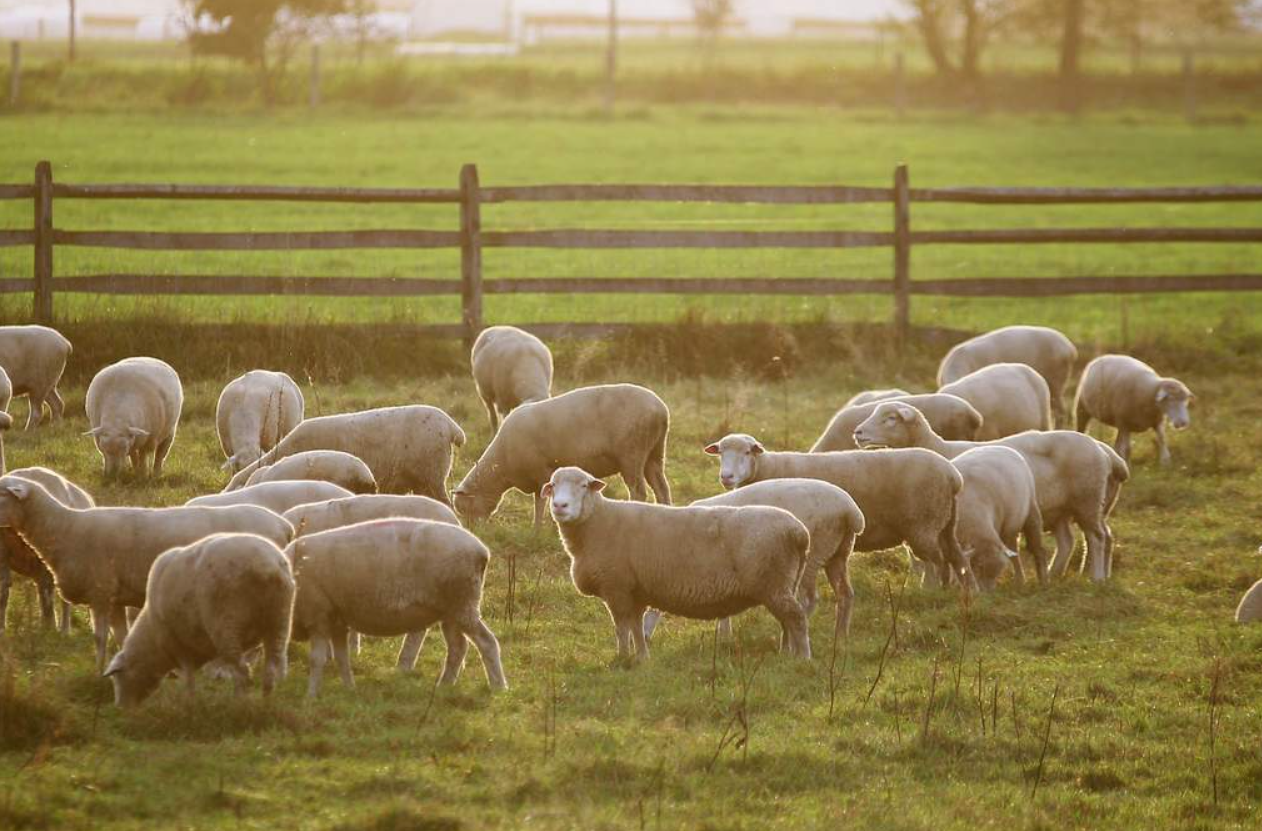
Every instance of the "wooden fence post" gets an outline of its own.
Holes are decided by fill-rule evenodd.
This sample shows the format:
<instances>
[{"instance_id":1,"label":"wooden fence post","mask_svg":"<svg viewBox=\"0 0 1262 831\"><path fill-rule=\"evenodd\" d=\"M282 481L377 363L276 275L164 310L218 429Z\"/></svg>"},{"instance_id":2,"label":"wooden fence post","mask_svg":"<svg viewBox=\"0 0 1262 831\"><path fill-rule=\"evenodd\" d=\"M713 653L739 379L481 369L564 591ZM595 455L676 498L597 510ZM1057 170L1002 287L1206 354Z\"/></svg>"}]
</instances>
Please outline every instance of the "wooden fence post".
<instances>
[{"instance_id":1,"label":"wooden fence post","mask_svg":"<svg viewBox=\"0 0 1262 831\"><path fill-rule=\"evenodd\" d=\"M37 322L51 323L53 306L53 179L51 166L48 161L40 161L35 168L34 221L34 285L33 312Z\"/></svg>"},{"instance_id":2,"label":"wooden fence post","mask_svg":"<svg viewBox=\"0 0 1262 831\"><path fill-rule=\"evenodd\" d=\"M18 106L20 95L21 61L21 45L20 41L15 40L11 42L10 51L9 104L12 108Z\"/></svg>"},{"instance_id":3,"label":"wooden fence post","mask_svg":"<svg viewBox=\"0 0 1262 831\"><path fill-rule=\"evenodd\" d=\"M900 164L895 168L893 193L894 201L894 324L896 336L900 350L906 344L910 333L910 253L911 249L909 176L907 164Z\"/></svg>"},{"instance_id":4,"label":"wooden fence post","mask_svg":"<svg viewBox=\"0 0 1262 831\"><path fill-rule=\"evenodd\" d=\"M464 164L460 174L461 206L460 210L461 226L462 321L464 328L466 346L470 348L482 328L482 261L479 178L476 164Z\"/></svg>"}]
</instances>

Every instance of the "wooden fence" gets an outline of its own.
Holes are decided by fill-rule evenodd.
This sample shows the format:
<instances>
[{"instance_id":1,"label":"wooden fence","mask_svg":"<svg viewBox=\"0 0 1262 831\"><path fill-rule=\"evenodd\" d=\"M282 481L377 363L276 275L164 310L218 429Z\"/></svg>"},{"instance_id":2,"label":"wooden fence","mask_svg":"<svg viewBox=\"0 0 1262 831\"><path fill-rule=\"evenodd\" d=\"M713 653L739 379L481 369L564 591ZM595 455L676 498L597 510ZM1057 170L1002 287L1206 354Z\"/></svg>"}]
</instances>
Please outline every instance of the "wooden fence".
<instances>
[{"instance_id":1,"label":"wooden fence","mask_svg":"<svg viewBox=\"0 0 1262 831\"><path fill-rule=\"evenodd\" d=\"M999 205L1262 202L1262 186L1169 188L911 188L907 166L896 168L891 187L678 185L546 185L482 187L474 164L461 168L458 188L408 189L55 183L49 162L38 163L33 184L0 184L0 200L31 200L35 214L32 229L0 230L0 246L33 246L33 278L0 278L0 293L33 292L35 319L51 321L55 291L129 295L303 295L385 297L461 294L462 323L429 329L472 339L483 326L482 296L496 293L759 294L803 295L892 294L894 328L901 339L909 335L911 295L1026 298L1076 294L1205 291L1253 291L1262 289L1262 273L912 280L910 256L913 246L951 244L1142 243L1262 243L1262 227L1091 227L913 231L911 217L912 203L959 203ZM887 246L893 253L892 279L806 278L547 278L483 279L482 254L486 248L630 249L641 248L767 248L838 249ZM67 230L54 226L54 203L63 200L208 200L459 205L459 228L450 230L372 230L296 232L172 232ZM546 229L483 230L480 206L513 202L599 202L603 201L792 204L888 203L892 206L892 230L743 231ZM385 248L402 249L460 248L461 279L300 277L229 275L92 274L54 278L54 251L60 245L167 251L276 251ZM606 330L610 324L596 324L586 329Z\"/></svg>"}]
</instances>

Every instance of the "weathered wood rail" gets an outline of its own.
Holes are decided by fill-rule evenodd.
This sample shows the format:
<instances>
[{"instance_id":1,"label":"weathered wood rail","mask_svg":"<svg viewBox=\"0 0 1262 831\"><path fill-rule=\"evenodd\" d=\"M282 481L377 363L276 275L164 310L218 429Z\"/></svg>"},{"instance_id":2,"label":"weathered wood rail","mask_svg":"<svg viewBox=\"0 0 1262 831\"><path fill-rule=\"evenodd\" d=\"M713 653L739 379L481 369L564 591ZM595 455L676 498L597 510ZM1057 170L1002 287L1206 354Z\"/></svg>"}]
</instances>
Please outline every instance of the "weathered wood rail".
<instances>
[{"instance_id":1,"label":"weathered wood rail","mask_svg":"<svg viewBox=\"0 0 1262 831\"><path fill-rule=\"evenodd\" d=\"M34 259L32 278L0 278L0 293L33 292L35 319L51 321L55 291L124 295L287 295L386 297L462 295L462 322L431 327L436 332L473 338L483 325L482 302L484 294L557 293L830 295L891 294L894 300L893 324L900 337L908 336L912 295L979 297L1045 297L1076 294L1262 290L1262 273L912 280L910 256L913 246L953 244L1261 243L1262 227L1085 227L915 231L910 210L913 203L957 203L995 205L1095 205L1137 203L1262 202L1262 186L1133 188L911 188L907 166L897 167L891 187L571 184L482 187L474 164L462 167L457 188L377 188L55 183L49 162L38 163L33 184L0 184L0 200L31 200L34 216L32 228L0 229L0 247L32 246ZM626 249L703 248L845 249L888 246L893 252L892 280L833 278L618 278L592 277L483 279L482 252L489 248ZM379 204L452 204L459 208L458 228L288 232L172 232L65 229L54 226L54 206L58 200L185 200ZM797 205L890 204L893 210L891 231L829 229L802 231L533 229L529 230L483 230L480 206L516 202L603 202L608 201ZM354 249L460 249L461 279L107 273L54 277L54 249L78 246L153 251L280 251ZM574 329L588 334L609 331L618 324L585 324Z\"/></svg>"}]
</instances>

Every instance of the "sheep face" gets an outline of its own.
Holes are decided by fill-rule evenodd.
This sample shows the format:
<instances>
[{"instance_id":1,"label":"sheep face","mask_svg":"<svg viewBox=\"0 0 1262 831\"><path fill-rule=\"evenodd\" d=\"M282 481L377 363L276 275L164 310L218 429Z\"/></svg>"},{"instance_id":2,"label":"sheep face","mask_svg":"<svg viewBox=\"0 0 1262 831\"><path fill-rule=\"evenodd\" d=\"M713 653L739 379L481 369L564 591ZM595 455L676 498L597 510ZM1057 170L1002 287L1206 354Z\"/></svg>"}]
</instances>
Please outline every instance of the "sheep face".
<instances>
[{"instance_id":1,"label":"sheep face","mask_svg":"<svg viewBox=\"0 0 1262 831\"><path fill-rule=\"evenodd\" d=\"M1190 424L1189 403L1194 400L1194 396L1184 384L1174 379L1168 378L1162 380L1159 385L1155 400L1158 407L1174 429L1179 430L1186 429Z\"/></svg>"},{"instance_id":2,"label":"sheep face","mask_svg":"<svg viewBox=\"0 0 1262 831\"><path fill-rule=\"evenodd\" d=\"M114 476L121 472L126 461L138 443L149 436L149 432L138 427L112 428L102 426L93 429L84 434L93 438L97 448L104 460L104 472L106 476Z\"/></svg>"},{"instance_id":3,"label":"sheep face","mask_svg":"<svg viewBox=\"0 0 1262 831\"><path fill-rule=\"evenodd\" d=\"M863 449L878 447L901 448L913 445L912 432L918 421L923 419L923 415L916 409L908 405L895 403L886 403L877 407L870 416L854 430L853 437L856 445Z\"/></svg>"},{"instance_id":4,"label":"sheep face","mask_svg":"<svg viewBox=\"0 0 1262 831\"><path fill-rule=\"evenodd\" d=\"M16 477L5 477L0 479L0 527L12 527L20 525L23 514L22 504L30 494L32 485Z\"/></svg>"},{"instance_id":5,"label":"sheep face","mask_svg":"<svg viewBox=\"0 0 1262 831\"><path fill-rule=\"evenodd\" d=\"M765 447L753 437L745 434L731 434L704 449L707 454L719 456L720 464L720 481L725 489L732 490L753 480L756 473L757 457L765 453Z\"/></svg>"},{"instance_id":6,"label":"sheep face","mask_svg":"<svg viewBox=\"0 0 1262 831\"><path fill-rule=\"evenodd\" d=\"M462 488L458 488L451 493L452 505L457 514L466 524L485 520L491 516L497 509L502 496L494 496L484 493L473 493Z\"/></svg>"},{"instance_id":7,"label":"sheep face","mask_svg":"<svg viewBox=\"0 0 1262 831\"><path fill-rule=\"evenodd\" d=\"M114 687L116 707L129 708L137 706L156 690L161 679L160 675L141 671L136 667L129 666L125 650L114 655L103 676L110 678Z\"/></svg>"},{"instance_id":8,"label":"sheep face","mask_svg":"<svg viewBox=\"0 0 1262 831\"><path fill-rule=\"evenodd\" d=\"M258 460L262 454L262 450L258 445L253 445L237 449L235 453L228 459L221 468L234 474Z\"/></svg>"},{"instance_id":9,"label":"sheep face","mask_svg":"<svg viewBox=\"0 0 1262 831\"><path fill-rule=\"evenodd\" d=\"M551 509L552 515L558 524L567 524L580 521L590 512L594 496L604 489L606 483L577 467L559 468L541 490L542 497L551 499Z\"/></svg>"}]
</instances>

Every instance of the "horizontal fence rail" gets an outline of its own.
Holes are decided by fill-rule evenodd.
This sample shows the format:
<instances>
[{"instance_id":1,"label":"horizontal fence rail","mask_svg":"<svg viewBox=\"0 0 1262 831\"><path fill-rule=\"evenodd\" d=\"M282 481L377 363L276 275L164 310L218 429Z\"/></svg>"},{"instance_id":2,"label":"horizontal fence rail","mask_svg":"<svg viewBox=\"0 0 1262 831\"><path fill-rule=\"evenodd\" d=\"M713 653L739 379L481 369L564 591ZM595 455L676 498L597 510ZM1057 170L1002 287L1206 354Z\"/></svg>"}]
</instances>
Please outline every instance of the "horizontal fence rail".
<instances>
[{"instance_id":1,"label":"horizontal fence rail","mask_svg":"<svg viewBox=\"0 0 1262 831\"><path fill-rule=\"evenodd\" d=\"M635 184L569 184L480 187L476 165L462 167L457 188L375 188L169 184L55 184L49 162L39 163L33 184L0 184L0 200L32 200L34 220L31 228L0 229L0 247L34 247L32 278L0 276L0 293L32 292L36 319L52 320L54 291L116 295L248 295L355 297L461 296L462 322L425 327L434 334L474 338L483 325L482 298L485 294L626 294L831 296L860 294L893 295L895 329L902 340L909 334L911 296L1010 297L1209 291L1262 291L1262 273L1021 277L912 280L910 254L913 246L940 245L1211 243L1262 243L1262 227L1066 227L912 230L911 207L914 203L958 203L984 205L1101 205L1135 203L1262 203L1262 186L1131 188L977 187L911 188L906 165L896 168L892 187ZM893 279L760 277L716 278L518 277L483 279L482 251L493 248L585 249L850 249L888 246L893 252ZM451 204L460 208L451 229L403 229L217 232L67 229L54 227L56 200L148 200L292 202L332 204ZM481 206L512 203L619 202L797 205L890 204L893 210L891 230L748 231L744 230L629 230L574 228L483 230ZM99 273L54 278L54 251L57 246L157 251L307 251L355 249L460 249L460 279L284 275ZM558 324L531 326L537 333L606 334L632 324Z\"/></svg>"}]
</instances>

